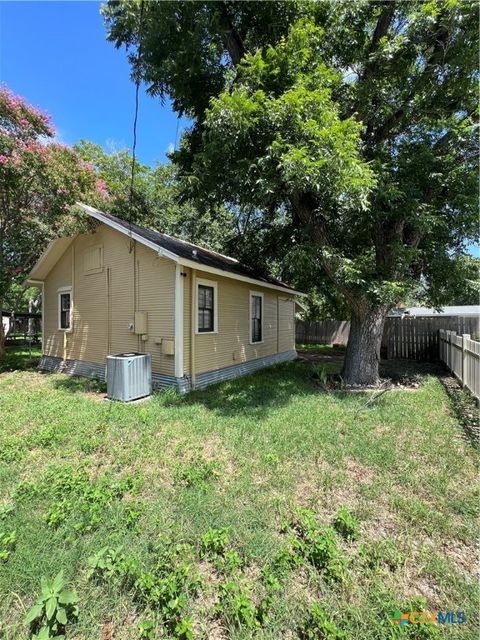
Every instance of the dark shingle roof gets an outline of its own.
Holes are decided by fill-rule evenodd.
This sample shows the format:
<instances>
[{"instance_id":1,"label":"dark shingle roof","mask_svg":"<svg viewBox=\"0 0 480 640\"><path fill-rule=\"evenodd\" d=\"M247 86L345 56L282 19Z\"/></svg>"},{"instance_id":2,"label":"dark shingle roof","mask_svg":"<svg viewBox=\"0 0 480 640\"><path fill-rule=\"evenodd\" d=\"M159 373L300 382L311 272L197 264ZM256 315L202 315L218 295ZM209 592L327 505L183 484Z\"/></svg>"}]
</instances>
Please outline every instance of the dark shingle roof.
<instances>
[{"instance_id":1,"label":"dark shingle roof","mask_svg":"<svg viewBox=\"0 0 480 640\"><path fill-rule=\"evenodd\" d=\"M260 273L230 257L194 244L145 227L140 226L134 223L130 223L113 215L79 203L83 210L93 215L97 214L124 228L126 233L131 232L180 257L197 262L201 265L218 269L233 274L247 277L283 288L293 290L290 286L264 273Z\"/></svg>"}]
</instances>

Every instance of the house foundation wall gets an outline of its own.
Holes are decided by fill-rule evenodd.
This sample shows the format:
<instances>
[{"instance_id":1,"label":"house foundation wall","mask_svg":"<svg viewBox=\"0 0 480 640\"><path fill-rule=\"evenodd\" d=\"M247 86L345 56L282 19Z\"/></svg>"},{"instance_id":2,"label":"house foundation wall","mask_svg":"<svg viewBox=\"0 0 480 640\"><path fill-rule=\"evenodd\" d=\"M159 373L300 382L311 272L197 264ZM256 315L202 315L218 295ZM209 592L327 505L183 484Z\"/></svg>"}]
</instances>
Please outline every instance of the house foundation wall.
<instances>
[{"instance_id":1,"label":"house foundation wall","mask_svg":"<svg viewBox=\"0 0 480 640\"><path fill-rule=\"evenodd\" d=\"M202 389L213 384L247 375L262 368L294 359L297 355L295 350L292 350L271 355L215 370L201 373L196 375L196 389ZM106 365L78 360L64 360L58 357L43 355L38 368L45 371L63 373L74 376L89 377L95 378L105 381L105 375ZM182 378L152 373L152 385L154 389L160 390L175 386L181 394L191 391L191 381L189 375Z\"/></svg>"}]
</instances>

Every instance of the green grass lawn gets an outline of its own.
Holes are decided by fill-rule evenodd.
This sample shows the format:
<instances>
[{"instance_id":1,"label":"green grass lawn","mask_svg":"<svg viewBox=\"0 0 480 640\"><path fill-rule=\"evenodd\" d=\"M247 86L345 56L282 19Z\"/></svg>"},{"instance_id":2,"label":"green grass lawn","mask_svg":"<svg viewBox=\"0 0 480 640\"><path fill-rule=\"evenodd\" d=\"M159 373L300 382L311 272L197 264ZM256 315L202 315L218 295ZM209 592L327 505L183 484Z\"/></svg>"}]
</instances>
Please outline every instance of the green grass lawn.
<instances>
[{"instance_id":1,"label":"green grass lawn","mask_svg":"<svg viewBox=\"0 0 480 640\"><path fill-rule=\"evenodd\" d=\"M445 391L437 378L425 376L418 389L390 391L368 405L368 394L326 393L312 383L309 363L289 363L182 398L170 393L158 394L142 404L109 403L97 382L28 370L28 355L11 352L0 378L0 638L6 640L30 638L24 617L41 590L41 577L52 578L61 570L78 595L78 620L65 626L69 640L120 640L146 638L321 638L329 639L478 638L478 595L475 558L479 503L476 454L451 412ZM405 612L423 609L465 611L466 625L410 625L401 629L390 621L396 609Z\"/></svg>"}]
</instances>

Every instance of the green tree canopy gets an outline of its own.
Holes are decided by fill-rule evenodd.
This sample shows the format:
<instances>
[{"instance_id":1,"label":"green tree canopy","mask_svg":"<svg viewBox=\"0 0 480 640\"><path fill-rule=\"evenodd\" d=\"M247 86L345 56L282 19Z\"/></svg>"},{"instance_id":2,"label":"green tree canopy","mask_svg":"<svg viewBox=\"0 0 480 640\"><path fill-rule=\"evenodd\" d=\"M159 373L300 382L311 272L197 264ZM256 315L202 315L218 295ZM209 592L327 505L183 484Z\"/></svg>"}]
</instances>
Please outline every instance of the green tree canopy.
<instances>
[{"instance_id":1,"label":"green tree canopy","mask_svg":"<svg viewBox=\"0 0 480 640\"><path fill-rule=\"evenodd\" d=\"M233 233L233 217L224 206L213 206L199 210L190 199L181 198L181 186L177 178L177 168L170 163L158 163L153 167L135 161L133 192L131 187L132 156L126 148L108 153L100 146L86 140L82 140L73 147L82 159L92 164L108 196L104 206L105 210L123 219L128 219L165 233L207 246L215 250L224 251Z\"/></svg>"},{"instance_id":2,"label":"green tree canopy","mask_svg":"<svg viewBox=\"0 0 480 640\"><path fill-rule=\"evenodd\" d=\"M477 235L477 58L478 46L477 7L472 3L450 0L365 2L271 3L225 2L144 3L141 29L137 1L109 2L104 10L110 37L118 45L140 45L142 57L132 54L133 69L149 86L152 93L172 96L176 109L196 119L174 157L190 196L203 203L225 203L243 213L250 211L268 229L282 228L281 242L270 242L289 269L303 279L311 273L313 285L326 279L341 294L349 308L352 325L343 374L350 383L375 383L378 376L378 352L385 316L389 308L423 283L429 302L440 305L445 295L446 276L465 255L465 245Z\"/></svg>"}]
</instances>

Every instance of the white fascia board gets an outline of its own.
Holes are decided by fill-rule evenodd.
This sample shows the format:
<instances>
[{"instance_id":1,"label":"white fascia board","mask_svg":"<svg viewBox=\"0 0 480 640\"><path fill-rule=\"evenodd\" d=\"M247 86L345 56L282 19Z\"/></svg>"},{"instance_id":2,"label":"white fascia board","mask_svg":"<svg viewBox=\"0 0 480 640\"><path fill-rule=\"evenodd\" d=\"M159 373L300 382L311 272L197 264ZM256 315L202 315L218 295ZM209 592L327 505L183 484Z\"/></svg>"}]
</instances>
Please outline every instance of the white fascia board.
<instances>
[{"instance_id":1,"label":"white fascia board","mask_svg":"<svg viewBox=\"0 0 480 640\"><path fill-rule=\"evenodd\" d=\"M168 258L178 263L178 256L172 252L160 247L155 243L132 231L128 230L123 226L111 220L99 211L89 206L82 203L77 203L75 204L88 214L95 218L106 225L135 240L153 250L162 257Z\"/></svg>"},{"instance_id":2,"label":"white fascia board","mask_svg":"<svg viewBox=\"0 0 480 640\"><path fill-rule=\"evenodd\" d=\"M33 279L29 278L25 280L24 280L22 284L22 286L27 287L25 288L34 287L42 287L44 282L43 280Z\"/></svg>"},{"instance_id":3,"label":"white fascia board","mask_svg":"<svg viewBox=\"0 0 480 640\"><path fill-rule=\"evenodd\" d=\"M244 282L255 285L258 287L263 287L279 291L283 293L298 296L306 296L307 294L296 290L283 287L256 279L222 270L214 267L210 267L200 263L200 262L179 257L178 261L181 265L201 271L219 276L225 277Z\"/></svg>"},{"instance_id":4,"label":"white fascia board","mask_svg":"<svg viewBox=\"0 0 480 640\"><path fill-rule=\"evenodd\" d=\"M37 272L46 260L47 258L57 241L57 239L53 239L55 240L50 241L47 247L35 264L30 272L30 276L23 282L23 286L27 287L31 286L31 283L38 283L44 281L29 277L33 274Z\"/></svg>"},{"instance_id":5,"label":"white fascia board","mask_svg":"<svg viewBox=\"0 0 480 640\"><path fill-rule=\"evenodd\" d=\"M36 283L43 282L45 278L56 263L73 242L76 236L75 236L57 238L51 241L36 263L23 283L24 286L32 286L28 283ZM52 260L52 253L57 252L58 253L57 257Z\"/></svg>"}]
</instances>

